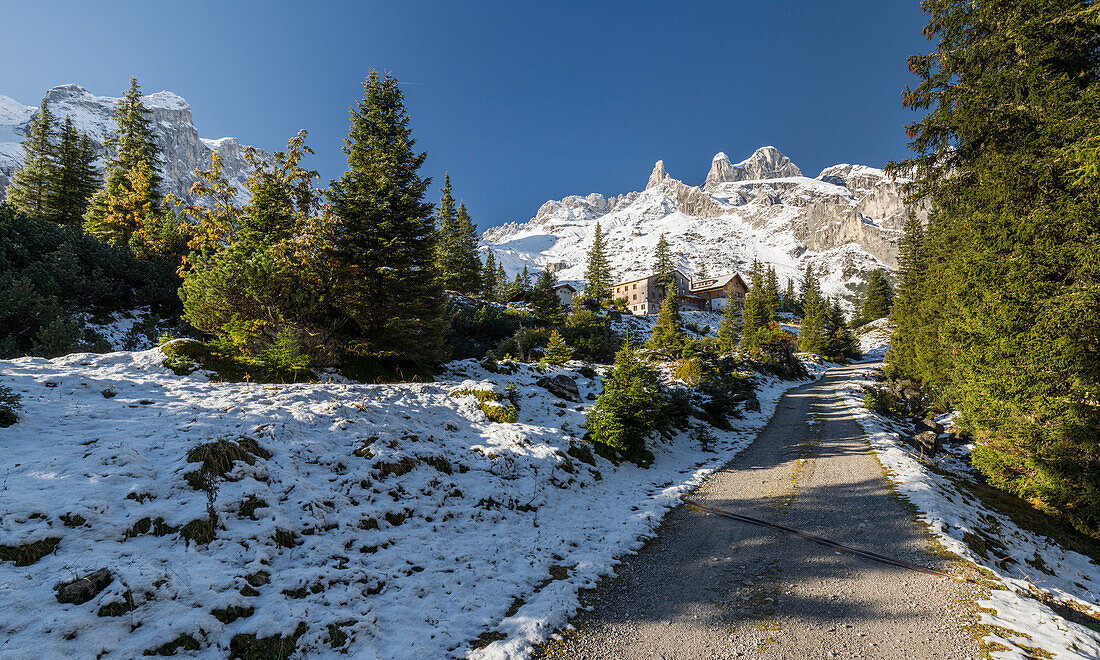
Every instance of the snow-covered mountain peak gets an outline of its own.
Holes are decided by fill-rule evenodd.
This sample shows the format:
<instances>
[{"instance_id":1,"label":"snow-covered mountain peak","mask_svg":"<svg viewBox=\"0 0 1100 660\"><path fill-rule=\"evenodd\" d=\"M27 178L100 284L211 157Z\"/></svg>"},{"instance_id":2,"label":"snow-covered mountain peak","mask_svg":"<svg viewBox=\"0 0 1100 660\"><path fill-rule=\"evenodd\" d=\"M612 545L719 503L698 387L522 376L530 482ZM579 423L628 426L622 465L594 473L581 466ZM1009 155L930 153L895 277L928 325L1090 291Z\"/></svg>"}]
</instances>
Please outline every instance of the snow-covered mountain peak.
<instances>
[{"instance_id":1,"label":"snow-covered mountain peak","mask_svg":"<svg viewBox=\"0 0 1100 660\"><path fill-rule=\"evenodd\" d=\"M710 169L703 186L704 190L710 191L722 183L755 180L797 177L803 176L801 170L786 156L773 146L766 146L757 149L753 154L741 162L733 164L724 152L717 153L712 160Z\"/></svg>"},{"instance_id":2,"label":"snow-covered mountain peak","mask_svg":"<svg viewBox=\"0 0 1100 660\"><path fill-rule=\"evenodd\" d=\"M669 176L665 169L663 160L658 160L655 164L647 183L646 190L648 190L659 185L670 177Z\"/></svg>"},{"instance_id":3,"label":"snow-covered mountain peak","mask_svg":"<svg viewBox=\"0 0 1100 660\"><path fill-rule=\"evenodd\" d=\"M243 147L235 138L201 139L193 121L191 105L182 97L170 91L159 91L142 97L142 101L150 111L153 133L162 154L161 166L164 177L164 193L172 192L185 198L195 178L193 171L197 168L204 169L210 166L212 152L219 152L228 179L240 189L247 178L248 166L243 156ZM102 163L106 153L105 141L115 128L114 114L119 98L97 95L78 84L69 83L52 87L45 95L55 116L61 121L70 116L78 130L87 132ZM21 143L25 138L29 121L37 111L37 106L26 106L6 96L0 96L0 200L12 174L22 161L23 153ZM242 193L240 201L248 201ZM261 151L261 157L268 157Z\"/></svg>"},{"instance_id":4,"label":"snow-covered mountain peak","mask_svg":"<svg viewBox=\"0 0 1100 660\"><path fill-rule=\"evenodd\" d=\"M862 286L864 274L870 269L896 266L897 242L910 207L903 202L900 184L873 167L843 164L827 168L816 178L808 178L775 147L764 147L735 165L721 152L712 160L711 175L703 186L688 185L668 174L662 161L656 162L643 191L608 198L596 193L543 203L535 217L525 223L511 223L487 230L482 238L483 249L490 249L511 275L525 268L552 270L561 280L581 284L597 220L602 226L615 279L645 275L652 267L653 251L662 233L678 255L680 268L689 274L704 266L712 275L745 271L755 258L776 268L781 279L798 279L808 263L820 272L827 293L850 297Z\"/></svg>"}]
</instances>

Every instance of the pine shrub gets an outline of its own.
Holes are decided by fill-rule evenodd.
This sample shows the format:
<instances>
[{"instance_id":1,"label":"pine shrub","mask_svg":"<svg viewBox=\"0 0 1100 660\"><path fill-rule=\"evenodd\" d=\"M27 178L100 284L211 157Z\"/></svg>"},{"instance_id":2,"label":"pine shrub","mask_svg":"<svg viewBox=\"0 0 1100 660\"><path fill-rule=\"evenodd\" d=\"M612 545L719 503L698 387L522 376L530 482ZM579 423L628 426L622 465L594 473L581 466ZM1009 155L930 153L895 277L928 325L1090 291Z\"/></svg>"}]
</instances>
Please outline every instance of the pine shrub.
<instances>
[{"instance_id":1,"label":"pine shrub","mask_svg":"<svg viewBox=\"0 0 1100 660\"><path fill-rule=\"evenodd\" d=\"M646 438L666 422L666 398L656 371L642 361L632 347L625 345L616 355L611 373L603 380L604 390L586 413L586 424L592 441L601 452L611 458L621 458L647 467L652 461L654 456L646 447Z\"/></svg>"},{"instance_id":2,"label":"pine shrub","mask_svg":"<svg viewBox=\"0 0 1100 660\"><path fill-rule=\"evenodd\" d=\"M547 346L542 357L542 362L548 365L560 365L567 361L571 358L572 352L556 328L550 334Z\"/></svg>"},{"instance_id":3,"label":"pine shrub","mask_svg":"<svg viewBox=\"0 0 1100 660\"><path fill-rule=\"evenodd\" d=\"M19 412L22 408L21 400L22 398L20 394L15 392L10 388L5 386L0 386L0 427L9 427L18 422Z\"/></svg>"}]
</instances>

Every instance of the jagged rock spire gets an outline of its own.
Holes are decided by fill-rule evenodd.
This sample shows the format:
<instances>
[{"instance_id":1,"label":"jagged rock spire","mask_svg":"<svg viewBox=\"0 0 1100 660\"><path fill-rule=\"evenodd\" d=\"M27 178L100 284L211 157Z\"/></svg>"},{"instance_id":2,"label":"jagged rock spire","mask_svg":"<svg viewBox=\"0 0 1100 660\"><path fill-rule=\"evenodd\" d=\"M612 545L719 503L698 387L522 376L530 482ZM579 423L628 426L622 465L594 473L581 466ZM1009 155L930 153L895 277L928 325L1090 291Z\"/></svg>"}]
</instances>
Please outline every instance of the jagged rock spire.
<instances>
[{"instance_id":1,"label":"jagged rock spire","mask_svg":"<svg viewBox=\"0 0 1100 660\"><path fill-rule=\"evenodd\" d=\"M657 186L670 177L665 170L663 160L658 160L655 165L649 178L646 188L647 190Z\"/></svg>"}]
</instances>

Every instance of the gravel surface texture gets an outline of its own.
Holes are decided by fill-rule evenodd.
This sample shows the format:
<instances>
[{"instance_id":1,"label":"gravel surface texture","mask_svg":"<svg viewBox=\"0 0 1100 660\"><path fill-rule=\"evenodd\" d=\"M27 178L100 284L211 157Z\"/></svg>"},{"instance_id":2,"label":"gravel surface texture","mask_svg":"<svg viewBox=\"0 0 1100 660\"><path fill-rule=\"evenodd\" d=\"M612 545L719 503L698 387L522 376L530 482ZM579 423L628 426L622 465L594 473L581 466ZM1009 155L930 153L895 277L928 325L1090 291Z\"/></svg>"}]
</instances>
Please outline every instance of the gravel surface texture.
<instances>
[{"instance_id":1,"label":"gravel surface texture","mask_svg":"<svg viewBox=\"0 0 1100 660\"><path fill-rule=\"evenodd\" d=\"M535 657L566 658L722 658L745 657L816 658L975 658L983 655L977 642L963 629L981 591L976 586L873 562L774 530L725 519L685 506L670 513L656 536L638 555L625 558L616 575L584 600L592 609L578 617L564 639L536 650ZM759 438L726 468L716 473L693 496L702 503L777 523L848 545L931 568L953 571L906 508L894 495L858 424L851 417L833 389L856 367L839 367L812 383L790 391Z\"/></svg>"}]
</instances>

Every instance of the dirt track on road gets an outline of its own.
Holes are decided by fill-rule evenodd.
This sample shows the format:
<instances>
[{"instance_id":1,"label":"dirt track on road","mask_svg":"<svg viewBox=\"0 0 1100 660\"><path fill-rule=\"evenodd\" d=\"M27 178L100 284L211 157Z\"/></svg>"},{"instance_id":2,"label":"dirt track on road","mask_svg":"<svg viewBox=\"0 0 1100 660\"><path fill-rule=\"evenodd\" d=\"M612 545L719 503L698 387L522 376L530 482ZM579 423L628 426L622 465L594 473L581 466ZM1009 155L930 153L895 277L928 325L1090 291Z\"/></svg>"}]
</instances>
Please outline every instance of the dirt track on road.
<instances>
[{"instance_id":1,"label":"dirt track on road","mask_svg":"<svg viewBox=\"0 0 1100 660\"><path fill-rule=\"evenodd\" d=\"M963 628L980 592L975 586L869 561L781 532L721 518L682 506L669 514L654 539L586 600L594 607L573 622L578 631L537 651L536 658L719 658L742 657L814 658L858 657L920 659L981 657L980 647ZM755 442L724 469L716 473L692 496L701 503L773 522L918 565L943 570L947 564L905 506L894 495L861 430L833 390L855 367L833 369L817 381L793 389L781 400L775 416Z\"/></svg>"}]
</instances>

